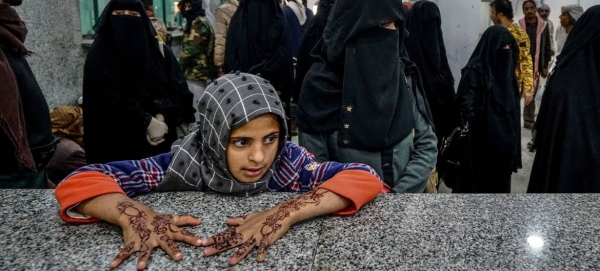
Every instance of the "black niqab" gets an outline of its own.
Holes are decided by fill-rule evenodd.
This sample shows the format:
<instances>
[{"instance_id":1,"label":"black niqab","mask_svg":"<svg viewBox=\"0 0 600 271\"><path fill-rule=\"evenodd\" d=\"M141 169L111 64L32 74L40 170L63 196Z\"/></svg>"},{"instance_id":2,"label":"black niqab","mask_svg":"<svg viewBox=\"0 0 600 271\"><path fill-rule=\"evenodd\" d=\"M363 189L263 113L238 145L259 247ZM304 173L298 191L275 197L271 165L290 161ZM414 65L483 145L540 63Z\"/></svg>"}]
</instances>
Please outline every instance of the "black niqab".
<instances>
[{"instance_id":1,"label":"black niqab","mask_svg":"<svg viewBox=\"0 0 600 271\"><path fill-rule=\"evenodd\" d=\"M600 6L594 6L587 10L580 18L569 35L563 50L558 58L557 65L547 82L535 128L536 132L535 142L536 154L533 166L528 189L528 193L600 193L600 30Z\"/></svg>"},{"instance_id":2,"label":"black niqab","mask_svg":"<svg viewBox=\"0 0 600 271\"><path fill-rule=\"evenodd\" d=\"M440 11L438 7L435 3L427 1L419 1L414 4L409 12L406 27L410 34L404 42L410 58L420 70L423 79L424 88L433 117L436 129L437 136L442 143L441 138L448 136L451 131L460 124L457 113L458 109L454 102L455 93L454 86L454 80L448 63L441 25L441 20Z\"/></svg>"},{"instance_id":3,"label":"black niqab","mask_svg":"<svg viewBox=\"0 0 600 271\"><path fill-rule=\"evenodd\" d=\"M296 103L298 102L302 84L307 72L314 62L315 60L311 54L311 52L315 46L322 37L332 7L335 0L319 0L318 11L311 21L300 43L296 68L296 76L295 80L293 98Z\"/></svg>"},{"instance_id":4,"label":"black niqab","mask_svg":"<svg viewBox=\"0 0 600 271\"><path fill-rule=\"evenodd\" d=\"M170 150L170 145L176 138L175 127L184 122L189 123L194 121L194 109L192 105L192 96L187 87L185 79L176 59L168 48L164 47L164 57L155 38L155 32L141 2L134 0L112 0L107 6L95 27L96 34L94 42L87 55L84 69L83 104L86 153L89 163L104 163L112 161L146 158ZM149 144L146 139L146 129L151 118L159 113L163 114L169 129L165 142L156 147ZM127 10L139 12L140 17L124 15L112 15L113 10Z\"/></svg>"},{"instance_id":5,"label":"black niqab","mask_svg":"<svg viewBox=\"0 0 600 271\"><path fill-rule=\"evenodd\" d=\"M497 25L489 27L481 38L470 59L465 69L471 67L481 73L486 84L485 89L491 97L494 104L494 109L498 112L508 112L513 110L520 105L514 99L515 87L514 82L514 69L510 70L517 64L518 54L515 39L505 27ZM509 50L503 48L508 45Z\"/></svg>"},{"instance_id":6,"label":"black niqab","mask_svg":"<svg viewBox=\"0 0 600 271\"><path fill-rule=\"evenodd\" d=\"M89 68L103 68L113 71L123 77L148 77L158 81L165 81L164 70L163 64L159 62L159 56L162 56L155 38L156 33L147 15L141 2L133 0L114 0L109 2L98 21L94 26L95 36L94 42L88 54L88 59L103 63ZM127 10L139 12L141 17L127 16L112 16L113 10ZM148 65L139 65L143 63Z\"/></svg>"},{"instance_id":7,"label":"black niqab","mask_svg":"<svg viewBox=\"0 0 600 271\"><path fill-rule=\"evenodd\" d=\"M276 0L242 0L232 19L228 29L224 64L226 72L237 71L258 74L269 81L274 86L275 90L281 92L280 97L285 104L286 112L289 116L289 110L293 80L293 63L291 47L291 37L287 22Z\"/></svg>"},{"instance_id":8,"label":"black niqab","mask_svg":"<svg viewBox=\"0 0 600 271\"><path fill-rule=\"evenodd\" d=\"M322 38L312 53L319 56L306 75L299 100L297 121L300 129L308 133L323 133L339 130L339 143L344 147L373 151L380 151L394 146L407 136L413 130L415 120L412 108L411 98L404 73L404 65L400 58L401 38L404 32L405 11L401 1L391 0L382 1L360 0L337 0L333 6ZM395 22L396 30L386 29L380 26Z\"/></svg>"}]
</instances>

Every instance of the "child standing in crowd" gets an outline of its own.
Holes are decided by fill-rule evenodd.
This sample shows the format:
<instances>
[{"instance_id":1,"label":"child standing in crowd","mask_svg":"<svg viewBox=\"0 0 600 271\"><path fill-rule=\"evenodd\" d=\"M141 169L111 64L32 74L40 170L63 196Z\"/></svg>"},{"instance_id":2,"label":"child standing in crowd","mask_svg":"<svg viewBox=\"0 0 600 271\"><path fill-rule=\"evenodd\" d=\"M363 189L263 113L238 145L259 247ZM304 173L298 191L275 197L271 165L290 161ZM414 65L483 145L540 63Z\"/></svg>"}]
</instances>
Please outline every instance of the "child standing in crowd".
<instances>
[{"instance_id":1,"label":"child standing in crowd","mask_svg":"<svg viewBox=\"0 0 600 271\"><path fill-rule=\"evenodd\" d=\"M216 78L217 74L216 68L214 65L214 53L215 35L213 30L206 17L206 11L203 9L201 0L184 0L179 2L179 8L182 14L186 19L187 22L185 27L182 46L182 53L179 61L184 73L191 91L194 95L194 103L198 100L206 87L206 80L212 79Z\"/></svg>"},{"instance_id":2,"label":"child standing in crowd","mask_svg":"<svg viewBox=\"0 0 600 271\"><path fill-rule=\"evenodd\" d=\"M204 255L210 256L231 248L240 247L228 264L235 265L247 255L254 247L258 247L258 261L264 261L267 247L277 240L294 224L303 220L330 213L342 215L353 214L384 190L382 183L373 169L363 164L328 162L319 163L303 148L285 140L287 132L286 118L282 103L269 82L257 76L239 73L227 74L208 86L197 105L200 117L198 130L173 144L171 152L138 161L126 161L89 165L78 170L65 179L56 189L56 197L61 206L61 216L69 222L92 222L104 220L122 227L126 246L109 266L116 267L134 252L139 251L138 269L145 269L153 247L160 246L175 260L182 259L182 253L174 241L182 241L195 246L205 246ZM269 191L308 192L308 193L282 203L266 211L226 220L228 224L236 227L203 240L178 227L200 225L200 220L190 216L161 214L130 198L136 195L157 191L179 191L183 190L213 191L242 196L250 196ZM164 232L154 228L166 228Z\"/></svg>"}]
</instances>

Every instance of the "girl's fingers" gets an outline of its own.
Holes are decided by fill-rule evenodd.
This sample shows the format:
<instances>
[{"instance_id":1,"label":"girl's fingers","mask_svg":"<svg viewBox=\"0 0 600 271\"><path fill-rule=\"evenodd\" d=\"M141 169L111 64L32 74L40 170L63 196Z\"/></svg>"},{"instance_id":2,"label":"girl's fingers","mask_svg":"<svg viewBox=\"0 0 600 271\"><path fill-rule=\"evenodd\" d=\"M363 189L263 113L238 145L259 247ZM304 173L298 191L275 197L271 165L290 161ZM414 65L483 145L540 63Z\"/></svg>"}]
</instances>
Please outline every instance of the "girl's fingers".
<instances>
[{"instance_id":1,"label":"girl's fingers","mask_svg":"<svg viewBox=\"0 0 600 271\"><path fill-rule=\"evenodd\" d=\"M118 266L134 252L134 242L132 241L125 245L122 249L112 262L109 264L110 268L114 268Z\"/></svg>"}]
</instances>

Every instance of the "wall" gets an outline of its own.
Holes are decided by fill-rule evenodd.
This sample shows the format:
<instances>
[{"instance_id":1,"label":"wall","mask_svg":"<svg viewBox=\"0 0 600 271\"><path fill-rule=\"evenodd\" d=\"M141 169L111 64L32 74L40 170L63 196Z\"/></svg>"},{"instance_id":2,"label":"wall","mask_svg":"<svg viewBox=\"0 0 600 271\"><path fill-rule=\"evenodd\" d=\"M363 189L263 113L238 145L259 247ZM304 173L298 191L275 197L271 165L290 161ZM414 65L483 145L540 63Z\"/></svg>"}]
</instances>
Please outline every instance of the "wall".
<instances>
[{"instance_id":1,"label":"wall","mask_svg":"<svg viewBox=\"0 0 600 271\"><path fill-rule=\"evenodd\" d=\"M455 86L457 87L461 77L461 69L465 66L476 46L479 38L479 31L481 7L482 3L478 0L440 0L436 1L440 9L442 22L442 27L449 65L455 79Z\"/></svg>"},{"instance_id":2,"label":"wall","mask_svg":"<svg viewBox=\"0 0 600 271\"><path fill-rule=\"evenodd\" d=\"M26 23L29 30L25 46L36 54L28 58L33 71L45 95L51 109L60 105L74 104L81 93L82 85L84 55L81 44L81 36L79 10L79 0L24 0L22 6L15 8Z\"/></svg>"}]
</instances>

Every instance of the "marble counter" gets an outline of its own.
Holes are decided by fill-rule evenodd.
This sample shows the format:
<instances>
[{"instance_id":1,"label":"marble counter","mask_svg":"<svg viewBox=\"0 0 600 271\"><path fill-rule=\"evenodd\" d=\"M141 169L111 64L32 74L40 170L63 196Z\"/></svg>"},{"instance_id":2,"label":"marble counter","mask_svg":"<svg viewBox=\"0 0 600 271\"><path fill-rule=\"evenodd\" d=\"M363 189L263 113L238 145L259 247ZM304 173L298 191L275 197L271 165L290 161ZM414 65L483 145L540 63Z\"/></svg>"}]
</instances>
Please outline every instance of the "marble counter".
<instances>
[{"instance_id":1,"label":"marble counter","mask_svg":"<svg viewBox=\"0 0 600 271\"><path fill-rule=\"evenodd\" d=\"M201 248L180 244L185 258L179 262L173 262L161 249L155 249L147 270L403 270L600 270L600 195L390 195L380 196L355 215L346 217L326 216L296 225L269 249L266 261L260 264L255 261L256 251L234 268L227 267L227 261L234 251L227 252L215 257L203 258ZM122 246L121 232L118 227L104 223L80 225L67 223L60 219L58 206L51 190L0 190L0 270L108 270L108 265ZM154 193L136 199L163 213L190 213L203 219L203 225L187 229L202 237L227 229L224 218L266 209L295 195L284 193L269 193L250 198L241 198L196 192ZM136 258L130 258L118 270L135 270Z\"/></svg>"}]
</instances>

